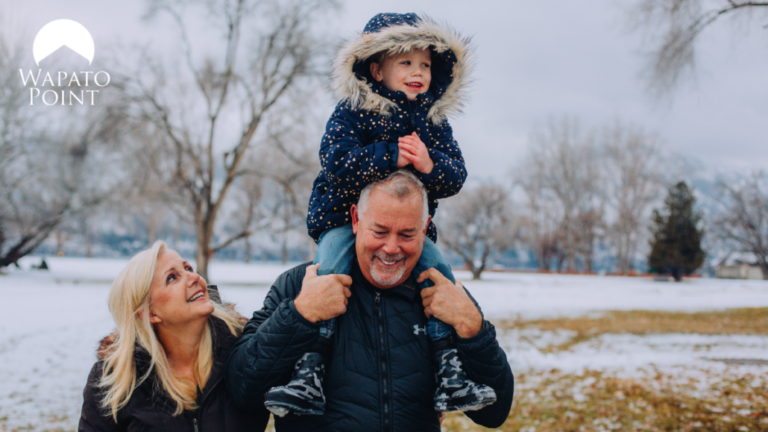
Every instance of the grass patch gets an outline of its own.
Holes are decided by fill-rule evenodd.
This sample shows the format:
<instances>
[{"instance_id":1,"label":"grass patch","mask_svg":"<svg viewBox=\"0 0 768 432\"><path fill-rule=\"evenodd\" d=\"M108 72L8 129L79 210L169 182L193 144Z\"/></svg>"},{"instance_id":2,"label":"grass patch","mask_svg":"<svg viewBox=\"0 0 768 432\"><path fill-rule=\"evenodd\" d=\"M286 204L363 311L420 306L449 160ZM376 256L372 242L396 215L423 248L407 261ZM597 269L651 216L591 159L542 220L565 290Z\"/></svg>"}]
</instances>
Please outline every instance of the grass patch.
<instances>
[{"instance_id":1,"label":"grass patch","mask_svg":"<svg viewBox=\"0 0 768 432\"><path fill-rule=\"evenodd\" d=\"M568 341L543 348L542 352L555 352L567 350L575 345L607 333L644 335L677 333L715 335L768 335L768 308L739 308L719 311L697 312L692 313L638 310L622 311L608 311L596 317L559 318L532 320L505 320L497 322L498 327L505 329L519 329L534 328L544 331L570 331L576 333Z\"/></svg>"},{"instance_id":2,"label":"grass patch","mask_svg":"<svg viewBox=\"0 0 768 432\"><path fill-rule=\"evenodd\" d=\"M764 376L747 375L729 378L718 376L713 380L702 378L684 378L657 373L638 378L619 378L596 371L587 371L580 375L566 374L555 370L516 375L515 401L508 420L499 428L491 430L504 432L591 431L747 431L768 430L768 379ZM490 431L477 426L462 414L453 413L443 422L443 432Z\"/></svg>"}]
</instances>

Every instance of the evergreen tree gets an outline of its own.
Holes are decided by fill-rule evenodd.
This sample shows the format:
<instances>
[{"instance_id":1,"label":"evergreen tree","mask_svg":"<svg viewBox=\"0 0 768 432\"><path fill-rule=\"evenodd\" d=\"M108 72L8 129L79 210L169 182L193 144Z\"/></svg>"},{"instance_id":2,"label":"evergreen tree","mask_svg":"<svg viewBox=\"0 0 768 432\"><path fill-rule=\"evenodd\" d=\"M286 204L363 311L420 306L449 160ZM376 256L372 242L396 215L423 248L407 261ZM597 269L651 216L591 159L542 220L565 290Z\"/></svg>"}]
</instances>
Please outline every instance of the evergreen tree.
<instances>
[{"instance_id":1,"label":"evergreen tree","mask_svg":"<svg viewBox=\"0 0 768 432\"><path fill-rule=\"evenodd\" d=\"M704 263L705 254L701 247L701 243L704 233L703 229L698 228L702 215L692 209L696 200L687 184L682 181L669 189L669 195L665 200L664 213L654 209L652 230L651 251L648 260L651 271L663 274L671 274L678 283L684 274L689 276Z\"/></svg>"}]
</instances>

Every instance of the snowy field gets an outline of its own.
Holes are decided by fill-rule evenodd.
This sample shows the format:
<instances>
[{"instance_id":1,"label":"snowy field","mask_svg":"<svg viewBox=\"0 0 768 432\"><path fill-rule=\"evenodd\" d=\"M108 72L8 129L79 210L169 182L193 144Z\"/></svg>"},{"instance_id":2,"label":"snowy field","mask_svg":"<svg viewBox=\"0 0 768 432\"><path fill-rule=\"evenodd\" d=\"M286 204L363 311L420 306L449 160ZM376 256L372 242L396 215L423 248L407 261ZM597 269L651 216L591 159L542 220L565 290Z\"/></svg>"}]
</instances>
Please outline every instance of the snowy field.
<instances>
[{"instance_id":1,"label":"snowy field","mask_svg":"<svg viewBox=\"0 0 768 432\"><path fill-rule=\"evenodd\" d=\"M99 339L110 332L114 326L106 302L111 281L128 260L57 258L47 259L51 271L30 270L29 265L40 262L38 258L22 260L22 269L9 269L9 274L0 276L0 294L4 300L0 321L0 431L24 428L28 430L75 430L82 400L81 393L88 373L95 359L95 348ZM655 282L642 278L506 273L486 273L483 281L468 281L470 274L459 271L457 275L476 298L487 317L493 319L520 318L524 319L595 314L605 310L633 310L702 311L741 307L768 307L768 283L761 281L731 281L708 279L692 279L680 284ZM768 336L720 336L669 334L648 336L606 334L562 352L543 354L540 348L569 334L526 329L501 332L500 337L514 371L557 369L576 372L589 369L628 374L651 370L703 370L733 373L767 373L768 368L760 363L741 366L728 365L716 359L729 358L768 360ZM291 266L215 262L210 269L211 281L218 284L224 300L236 303L240 312L247 316L259 307L274 278Z\"/></svg>"}]
</instances>

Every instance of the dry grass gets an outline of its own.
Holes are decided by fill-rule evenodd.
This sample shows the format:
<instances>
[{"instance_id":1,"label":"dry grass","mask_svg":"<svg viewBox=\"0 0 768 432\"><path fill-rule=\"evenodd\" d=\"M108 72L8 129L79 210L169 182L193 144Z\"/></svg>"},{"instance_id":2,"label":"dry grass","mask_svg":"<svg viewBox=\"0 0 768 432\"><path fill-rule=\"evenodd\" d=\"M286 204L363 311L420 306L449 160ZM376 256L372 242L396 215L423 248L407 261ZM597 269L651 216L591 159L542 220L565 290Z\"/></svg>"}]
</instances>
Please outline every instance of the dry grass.
<instances>
[{"instance_id":1,"label":"dry grass","mask_svg":"<svg viewBox=\"0 0 768 432\"><path fill-rule=\"evenodd\" d=\"M571 374L553 370L544 372L516 373L515 401L507 421L498 429L488 429L477 426L462 414L450 414L443 424L443 432L518 431L526 432L597 431L712 431L717 432L768 431L768 375L733 374L717 372L698 371L689 377L654 372L632 378L624 378L598 371L586 371L580 374ZM541 351L550 352L566 350L579 343L607 333L646 335L671 333L768 335L768 308L743 308L720 311L689 313L653 311L611 311L596 317L563 318L526 321L510 320L495 323L502 329L537 329L543 331L568 331L574 334L567 342L546 347Z\"/></svg>"},{"instance_id":2,"label":"dry grass","mask_svg":"<svg viewBox=\"0 0 768 432\"><path fill-rule=\"evenodd\" d=\"M659 373L650 374L643 378L616 378L594 370L578 375L551 371L517 375L515 401L508 420L497 430L505 432L518 431L528 432L567 431L768 431L768 379L765 375L725 378L718 376L713 380L706 377L684 379ZM445 432L485 431L490 430L475 425L462 414L451 414L442 425Z\"/></svg>"},{"instance_id":3,"label":"dry grass","mask_svg":"<svg viewBox=\"0 0 768 432\"><path fill-rule=\"evenodd\" d=\"M544 331L571 331L575 333L568 341L543 348L542 352L556 352L570 349L572 346L607 333L619 334L623 333L640 335L672 333L718 335L726 334L757 335L768 335L768 308L739 308L719 311L701 312L692 313L638 310L626 311L609 311L596 317L560 318L524 321L520 320L505 320L497 323L498 327L505 329L517 329L534 328Z\"/></svg>"}]
</instances>

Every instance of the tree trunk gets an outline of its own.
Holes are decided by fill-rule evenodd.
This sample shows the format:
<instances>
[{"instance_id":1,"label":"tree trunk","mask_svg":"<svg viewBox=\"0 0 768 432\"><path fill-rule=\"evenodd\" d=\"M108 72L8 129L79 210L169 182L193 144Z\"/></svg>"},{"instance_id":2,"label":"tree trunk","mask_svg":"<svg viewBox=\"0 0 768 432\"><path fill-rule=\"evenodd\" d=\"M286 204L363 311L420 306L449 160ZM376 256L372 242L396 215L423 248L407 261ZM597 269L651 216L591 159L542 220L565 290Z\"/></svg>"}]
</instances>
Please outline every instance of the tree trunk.
<instances>
[{"instance_id":1,"label":"tree trunk","mask_svg":"<svg viewBox=\"0 0 768 432\"><path fill-rule=\"evenodd\" d=\"M64 256L64 252L63 250L66 239L65 240L65 235L59 230L57 230L55 234L56 244L56 256L60 257Z\"/></svg>"},{"instance_id":2,"label":"tree trunk","mask_svg":"<svg viewBox=\"0 0 768 432\"><path fill-rule=\"evenodd\" d=\"M208 276L208 266L213 256L213 251L211 250L212 232L213 232L212 221L202 221L198 223L198 230L196 257L197 273L204 278L207 282L211 282Z\"/></svg>"},{"instance_id":3,"label":"tree trunk","mask_svg":"<svg viewBox=\"0 0 768 432\"><path fill-rule=\"evenodd\" d=\"M250 260L252 251L252 246L250 240L250 236L249 236L245 238L244 251L244 262L249 264Z\"/></svg>"},{"instance_id":4,"label":"tree trunk","mask_svg":"<svg viewBox=\"0 0 768 432\"><path fill-rule=\"evenodd\" d=\"M473 261L464 257L464 261L467 267L473 275L473 280L479 278L475 276L477 271L477 269L475 266Z\"/></svg>"},{"instance_id":5,"label":"tree trunk","mask_svg":"<svg viewBox=\"0 0 768 432\"><path fill-rule=\"evenodd\" d=\"M763 257L763 259L758 259L758 266L761 268L763 277L764 280L768 280L768 257Z\"/></svg>"},{"instance_id":6,"label":"tree trunk","mask_svg":"<svg viewBox=\"0 0 768 432\"><path fill-rule=\"evenodd\" d=\"M675 266L676 267L673 267L671 272L673 277L676 282L681 282L682 280L683 273L683 269L679 267Z\"/></svg>"},{"instance_id":7,"label":"tree trunk","mask_svg":"<svg viewBox=\"0 0 768 432\"><path fill-rule=\"evenodd\" d=\"M288 256L287 237L287 232L284 232L282 237L281 252L281 260L282 264L286 264L288 260Z\"/></svg>"},{"instance_id":8,"label":"tree trunk","mask_svg":"<svg viewBox=\"0 0 768 432\"><path fill-rule=\"evenodd\" d=\"M473 278L473 280L480 280L483 269L481 268L476 268L472 270Z\"/></svg>"}]
</instances>

